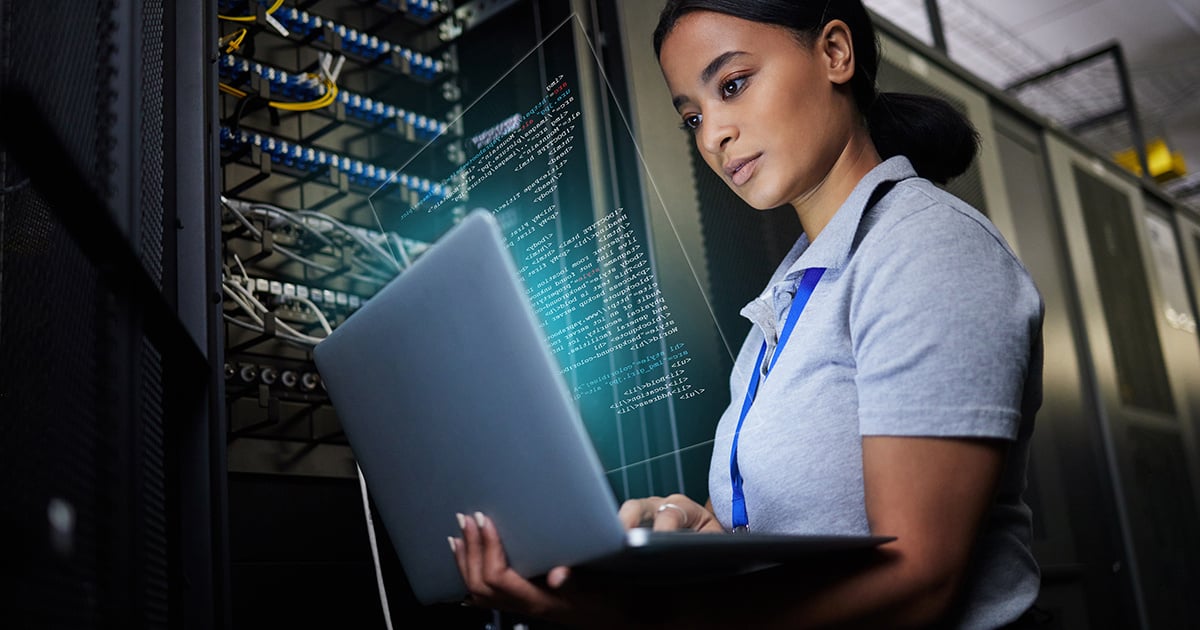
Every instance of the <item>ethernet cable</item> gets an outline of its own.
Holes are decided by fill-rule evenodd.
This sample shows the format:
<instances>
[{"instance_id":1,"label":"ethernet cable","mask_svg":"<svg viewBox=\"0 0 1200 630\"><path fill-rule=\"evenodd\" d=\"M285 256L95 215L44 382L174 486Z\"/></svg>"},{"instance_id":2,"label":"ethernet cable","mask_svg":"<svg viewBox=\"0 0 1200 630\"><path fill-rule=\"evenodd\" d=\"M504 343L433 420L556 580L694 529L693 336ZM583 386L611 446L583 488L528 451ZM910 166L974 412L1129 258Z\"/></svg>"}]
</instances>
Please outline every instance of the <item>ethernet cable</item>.
<instances>
[{"instance_id":1,"label":"ethernet cable","mask_svg":"<svg viewBox=\"0 0 1200 630\"><path fill-rule=\"evenodd\" d=\"M352 227L329 215L312 210L289 210L264 202L248 202L221 197L222 202L233 211L239 212L244 216L248 213L279 217L307 231L331 248L338 249L337 245L314 227L313 222L318 225L325 224L345 234L365 250L372 253L396 272L400 272L405 268L387 251L364 235L365 229ZM372 269L363 259L363 266ZM256 229L255 238L261 238ZM384 274L391 273L373 269L378 272Z\"/></svg>"},{"instance_id":2,"label":"ethernet cable","mask_svg":"<svg viewBox=\"0 0 1200 630\"><path fill-rule=\"evenodd\" d=\"M328 274L338 273L339 269L318 262L302 256L281 245L275 245L274 250L291 260L304 266ZM365 270L375 272L378 277L356 273L345 273L344 276L357 281L378 285L386 284L395 275L364 265ZM226 203L224 203L238 221L258 240L262 240L262 234L241 211Z\"/></svg>"},{"instance_id":3,"label":"ethernet cable","mask_svg":"<svg viewBox=\"0 0 1200 630\"><path fill-rule=\"evenodd\" d=\"M229 297L244 311L248 314L257 326L252 325L226 314L224 319L236 325L261 333L265 331L265 323L258 313L266 313L271 311L248 290L238 283L223 278L222 285L224 293ZM317 337L300 332L286 322L276 319L276 326L284 332L275 334L281 339L299 343L306 346L314 346L321 341L324 337ZM313 302L306 300L308 306L317 312L324 328L329 328L328 322Z\"/></svg>"}]
</instances>

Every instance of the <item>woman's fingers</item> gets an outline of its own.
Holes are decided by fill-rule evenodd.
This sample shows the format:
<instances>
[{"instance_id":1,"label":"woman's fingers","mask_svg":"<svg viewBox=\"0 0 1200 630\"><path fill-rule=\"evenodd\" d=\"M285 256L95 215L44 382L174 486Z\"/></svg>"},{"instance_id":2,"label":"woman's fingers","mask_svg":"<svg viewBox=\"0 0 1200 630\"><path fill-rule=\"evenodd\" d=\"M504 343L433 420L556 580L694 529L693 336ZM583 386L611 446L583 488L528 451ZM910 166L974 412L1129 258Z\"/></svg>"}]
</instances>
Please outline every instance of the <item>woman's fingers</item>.
<instances>
[{"instance_id":1,"label":"woman's fingers","mask_svg":"<svg viewBox=\"0 0 1200 630\"><path fill-rule=\"evenodd\" d=\"M663 500L655 510L655 515L653 523L653 531L671 531L685 529L699 520L697 516L691 515L687 503L679 503Z\"/></svg>"},{"instance_id":2,"label":"woman's fingers","mask_svg":"<svg viewBox=\"0 0 1200 630\"><path fill-rule=\"evenodd\" d=\"M471 603L481 606L498 608L537 615L563 607L563 603L557 596L537 586L519 575L508 565L502 541L494 523L481 513L458 515L463 534L461 539L452 539L456 562L471 595ZM546 581L554 588L560 587L566 580L569 573L566 567L556 567Z\"/></svg>"},{"instance_id":3,"label":"woman's fingers","mask_svg":"<svg viewBox=\"0 0 1200 630\"><path fill-rule=\"evenodd\" d=\"M506 555L498 533L493 522L481 513L476 512L474 518L479 528L482 545L481 553L482 563L482 570L481 574L485 583L494 588L503 584L503 579L509 570Z\"/></svg>"},{"instance_id":4,"label":"woman's fingers","mask_svg":"<svg viewBox=\"0 0 1200 630\"><path fill-rule=\"evenodd\" d=\"M650 525L656 531L670 531L682 529L699 529L711 520L710 515L704 507L682 494L674 494L664 497L656 496L625 501L619 509L619 516L626 529Z\"/></svg>"},{"instance_id":5,"label":"woman's fingers","mask_svg":"<svg viewBox=\"0 0 1200 630\"><path fill-rule=\"evenodd\" d=\"M469 591L476 596L484 596L482 577L482 559L480 551L480 540L477 526L472 516L464 514L455 514L462 532L462 553L464 557L464 567L463 575L464 581Z\"/></svg>"},{"instance_id":6,"label":"woman's fingers","mask_svg":"<svg viewBox=\"0 0 1200 630\"><path fill-rule=\"evenodd\" d=\"M568 567L560 566L552 569L548 574L546 580L548 586L553 589L558 589L562 587L569 577L570 571Z\"/></svg>"},{"instance_id":7,"label":"woman's fingers","mask_svg":"<svg viewBox=\"0 0 1200 630\"><path fill-rule=\"evenodd\" d=\"M619 517L626 529L631 529L642 526L654 519L654 510L663 499L659 497L650 497L641 499L631 499L624 502L619 509Z\"/></svg>"}]
</instances>

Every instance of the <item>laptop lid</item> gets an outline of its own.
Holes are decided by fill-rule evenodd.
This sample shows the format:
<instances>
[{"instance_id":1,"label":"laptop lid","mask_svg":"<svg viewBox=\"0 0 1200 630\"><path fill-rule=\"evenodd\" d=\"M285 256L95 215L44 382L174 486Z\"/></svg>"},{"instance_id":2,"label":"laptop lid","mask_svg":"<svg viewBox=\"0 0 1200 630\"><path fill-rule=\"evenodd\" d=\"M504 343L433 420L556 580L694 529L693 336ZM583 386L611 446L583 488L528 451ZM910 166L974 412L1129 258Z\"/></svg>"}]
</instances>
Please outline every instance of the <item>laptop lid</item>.
<instances>
[{"instance_id":1,"label":"laptop lid","mask_svg":"<svg viewBox=\"0 0 1200 630\"><path fill-rule=\"evenodd\" d=\"M622 549L625 533L618 518L616 500L527 296L493 215L476 210L442 237L422 256L313 349L315 361L417 599L424 603L460 600L466 593L446 538L460 534L454 513L485 512L496 523L514 570L526 576L539 575L560 564L576 565Z\"/></svg>"}]
</instances>

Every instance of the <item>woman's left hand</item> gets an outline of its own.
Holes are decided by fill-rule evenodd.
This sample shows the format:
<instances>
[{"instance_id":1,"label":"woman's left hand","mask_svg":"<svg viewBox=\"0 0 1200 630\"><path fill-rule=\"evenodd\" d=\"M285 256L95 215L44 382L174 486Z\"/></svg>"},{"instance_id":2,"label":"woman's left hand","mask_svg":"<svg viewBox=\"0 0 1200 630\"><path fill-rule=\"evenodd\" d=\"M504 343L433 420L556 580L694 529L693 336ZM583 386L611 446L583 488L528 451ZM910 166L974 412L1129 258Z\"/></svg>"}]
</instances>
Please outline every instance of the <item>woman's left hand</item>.
<instances>
[{"instance_id":1,"label":"woman's left hand","mask_svg":"<svg viewBox=\"0 0 1200 630\"><path fill-rule=\"evenodd\" d=\"M471 605L498 609L564 623L572 623L591 614L586 603L590 599L567 583L570 573L569 567L559 566L551 570L544 580L530 581L520 575L509 566L499 534L493 522L483 514L477 512L472 515L457 515L462 531L462 537L450 539L457 564L470 594L468 601Z\"/></svg>"}]
</instances>

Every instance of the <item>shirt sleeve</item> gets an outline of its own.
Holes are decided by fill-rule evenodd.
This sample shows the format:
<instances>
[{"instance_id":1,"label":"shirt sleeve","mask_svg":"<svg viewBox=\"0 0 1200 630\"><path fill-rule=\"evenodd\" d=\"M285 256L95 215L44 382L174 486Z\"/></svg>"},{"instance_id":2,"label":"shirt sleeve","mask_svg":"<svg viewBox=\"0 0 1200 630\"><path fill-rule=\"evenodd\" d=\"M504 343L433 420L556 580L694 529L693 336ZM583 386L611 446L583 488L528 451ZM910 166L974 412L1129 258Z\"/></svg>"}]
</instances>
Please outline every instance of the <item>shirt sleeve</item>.
<instances>
[{"instance_id":1,"label":"shirt sleeve","mask_svg":"<svg viewBox=\"0 0 1200 630\"><path fill-rule=\"evenodd\" d=\"M979 222L983 219L938 202L887 225L878 225L863 242L860 251L868 276L860 279L851 301L850 320L856 370L861 435L1016 438L1022 417L1022 399L1035 345L1040 342L1042 299L1027 272L995 232Z\"/></svg>"}]
</instances>

